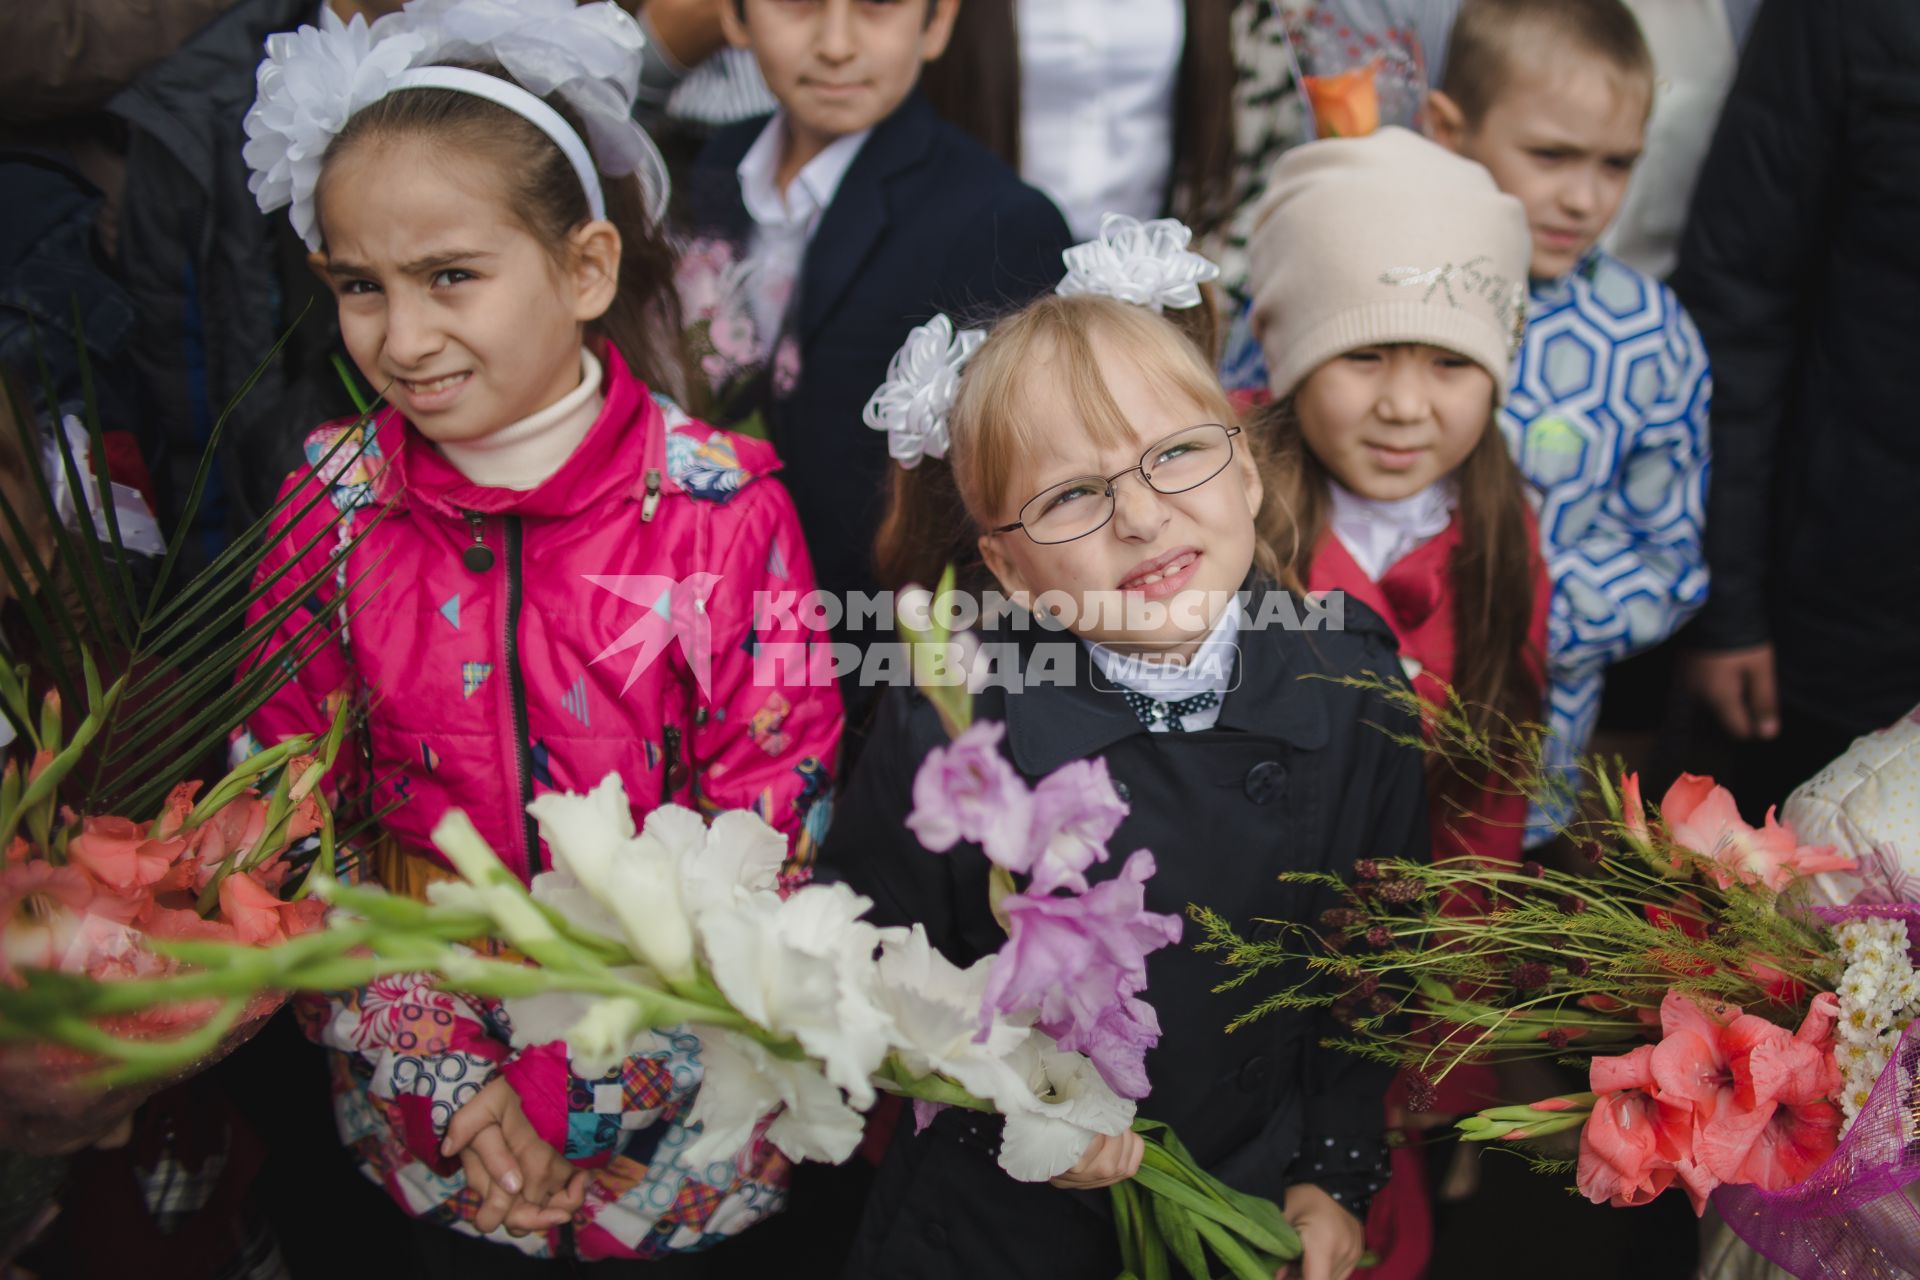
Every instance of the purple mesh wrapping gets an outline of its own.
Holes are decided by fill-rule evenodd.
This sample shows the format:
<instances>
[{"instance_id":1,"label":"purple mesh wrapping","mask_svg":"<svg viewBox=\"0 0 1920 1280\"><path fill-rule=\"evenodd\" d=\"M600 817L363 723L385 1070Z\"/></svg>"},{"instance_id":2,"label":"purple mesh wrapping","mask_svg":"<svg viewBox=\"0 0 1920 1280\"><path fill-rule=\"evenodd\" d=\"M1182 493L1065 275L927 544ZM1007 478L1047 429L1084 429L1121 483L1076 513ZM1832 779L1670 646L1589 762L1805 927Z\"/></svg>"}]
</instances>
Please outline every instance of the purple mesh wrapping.
<instances>
[{"instance_id":1,"label":"purple mesh wrapping","mask_svg":"<svg viewBox=\"0 0 1920 1280\"><path fill-rule=\"evenodd\" d=\"M1713 1204L1723 1219L1748 1245L1799 1279L1837 1277L1906 1280L1920 1276L1920 1208L1902 1189L1920 1181L1920 1022L1905 1032L1855 1121L1830 1158L1799 1185L1771 1192L1751 1186L1723 1185L1713 1193ZM1920 940L1920 904L1880 905L1815 909L1831 925L1870 916L1904 919L1911 939Z\"/></svg>"}]
</instances>

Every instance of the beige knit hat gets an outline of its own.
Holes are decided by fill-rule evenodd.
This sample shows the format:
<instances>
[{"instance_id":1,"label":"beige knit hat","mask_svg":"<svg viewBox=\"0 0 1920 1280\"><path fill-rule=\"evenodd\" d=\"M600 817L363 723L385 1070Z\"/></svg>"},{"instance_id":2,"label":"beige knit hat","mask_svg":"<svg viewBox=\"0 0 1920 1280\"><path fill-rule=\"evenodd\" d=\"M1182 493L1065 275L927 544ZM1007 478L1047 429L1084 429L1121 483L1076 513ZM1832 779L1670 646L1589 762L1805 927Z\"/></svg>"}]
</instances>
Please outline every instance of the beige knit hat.
<instances>
[{"instance_id":1,"label":"beige knit hat","mask_svg":"<svg viewBox=\"0 0 1920 1280\"><path fill-rule=\"evenodd\" d=\"M1530 233L1521 201L1499 191L1487 170L1403 128L1389 127L1365 137L1316 141L1291 150L1280 159L1256 216L1249 246L1252 328L1265 352L1274 395L1287 396L1319 365L1344 352L1372 344L1418 342L1443 347L1473 359L1493 374L1497 397L1504 397L1510 360L1524 327Z\"/></svg>"}]
</instances>

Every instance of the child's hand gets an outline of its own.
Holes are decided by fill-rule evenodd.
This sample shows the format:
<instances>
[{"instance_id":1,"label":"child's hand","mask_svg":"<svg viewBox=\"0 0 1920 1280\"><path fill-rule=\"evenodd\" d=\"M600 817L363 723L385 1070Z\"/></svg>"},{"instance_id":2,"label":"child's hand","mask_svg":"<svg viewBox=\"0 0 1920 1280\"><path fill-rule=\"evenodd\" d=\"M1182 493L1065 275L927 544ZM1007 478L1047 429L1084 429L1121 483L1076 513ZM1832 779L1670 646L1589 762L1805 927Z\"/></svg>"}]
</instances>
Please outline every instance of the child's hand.
<instances>
[{"instance_id":1,"label":"child's hand","mask_svg":"<svg viewBox=\"0 0 1920 1280\"><path fill-rule=\"evenodd\" d=\"M1090 1190L1107 1187L1133 1177L1140 1167L1144 1153L1144 1140L1136 1133L1129 1131L1118 1136L1096 1135L1078 1163L1068 1172L1051 1179L1051 1185L1065 1189Z\"/></svg>"},{"instance_id":2,"label":"child's hand","mask_svg":"<svg viewBox=\"0 0 1920 1280\"><path fill-rule=\"evenodd\" d=\"M1301 1260L1276 1272L1276 1280L1347 1280L1364 1252L1364 1228L1361 1221L1313 1184L1297 1184L1288 1188L1284 1196L1283 1212L1300 1237L1302 1248Z\"/></svg>"},{"instance_id":3,"label":"child's hand","mask_svg":"<svg viewBox=\"0 0 1920 1280\"><path fill-rule=\"evenodd\" d=\"M575 1169L552 1147L541 1140L525 1117L512 1087L498 1076L455 1113L442 1146L444 1155L459 1155L468 1183L483 1199L474 1221L476 1228L487 1233L504 1224L514 1236L545 1230L567 1223L582 1205L588 1174Z\"/></svg>"}]
</instances>

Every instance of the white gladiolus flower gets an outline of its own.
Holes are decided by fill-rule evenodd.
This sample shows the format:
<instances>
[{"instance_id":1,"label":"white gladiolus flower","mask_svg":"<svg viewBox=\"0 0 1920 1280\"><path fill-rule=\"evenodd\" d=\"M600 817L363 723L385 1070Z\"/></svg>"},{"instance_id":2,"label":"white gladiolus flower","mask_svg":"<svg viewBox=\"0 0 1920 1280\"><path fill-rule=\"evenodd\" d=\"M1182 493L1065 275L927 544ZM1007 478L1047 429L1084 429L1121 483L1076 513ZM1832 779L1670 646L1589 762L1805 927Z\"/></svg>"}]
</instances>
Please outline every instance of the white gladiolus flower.
<instances>
[{"instance_id":1,"label":"white gladiolus flower","mask_svg":"<svg viewBox=\"0 0 1920 1280\"><path fill-rule=\"evenodd\" d=\"M748 1143L762 1118L778 1109L780 1113L766 1133L769 1139L793 1160L809 1159L837 1164L850 1157L863 1135L864 1116L847 1105L840 1091L812 1061L781 1059L753 1040L728 1032L699 1026L705 1078L688 1120L700 1127L700 1134L678 1157L692 1169L735 1156Z\"/></svg>"},{"instance_id":2,"label":"white gladiolus flower","mask_svg":"<svg viewBox=\"0 0 1920 1280\"><path fill-rule=\"evenodd\" d=\"M883 1061L892 1042L892 1025L877 1002L873 954L884 940L904 934L901 930L881 930L858 918L872 903L843 884L805 886L784 901L761 896L736 909L709 909L699 921L702 944L716 985L738 1011L769 1032L793 1036L860 1108L871 1104L875 1096L870 1077Z\"/></svg>"},{"instance_id":3,"label":"white gladiolus flower","mask_svg":"<svg viewBox=\"0 0 1920 1280\"><path fill-rule=\"evenodd\" d=\"M959 969L932 947L922 926L916 923L905 937L886 941L878 965L878 999L893 1024L896 1057L908 1073L921 1076L938 1073L951 1079L974 1096L991 1102L1003 1112L1033 1106L1035 1094L1025 1069L1008 1060L1032 1034L1030 1028L995 1019L984 1041L979 1040L980 1015L993 958L986 956L965 970Z\"/></svg>"},{"instance_id":4,"label":"white gladiolus flower","mask_svg":"<svg viewBox=\"0 0 1920 1280\"><path fill-rule=\"evenodd\" d=\"M1032 1093L1027 1108L1007 1111L999 1164L1009 1175L1020 1181L1042 1182L1069 1170L1079 1161L1097 1134L1115 1136L1132 1127L1136 1104L1115 1094L1084 1054L1060 1051L1050 1036L1035 1030L1012 1058L1013 1065L1025 1064Z\"/></svg>"},{"instance_id":5,"label":"white gladiolus flower","mask_svg":"<svg viewBox=\"0 0 1920 1280\"><path fill-rule=\"evenodd\" d=\"M626 793L618 775L611 773L586 795L552 792L540 796L528 806L548 844L556 869L567 873L618 922L620 936L638 956L670 982L685 981L694 973L692 930L681 900L676 850L650 833L661 810L649 816L649 837L637 837Z\"/></svg>"}]
</instances>

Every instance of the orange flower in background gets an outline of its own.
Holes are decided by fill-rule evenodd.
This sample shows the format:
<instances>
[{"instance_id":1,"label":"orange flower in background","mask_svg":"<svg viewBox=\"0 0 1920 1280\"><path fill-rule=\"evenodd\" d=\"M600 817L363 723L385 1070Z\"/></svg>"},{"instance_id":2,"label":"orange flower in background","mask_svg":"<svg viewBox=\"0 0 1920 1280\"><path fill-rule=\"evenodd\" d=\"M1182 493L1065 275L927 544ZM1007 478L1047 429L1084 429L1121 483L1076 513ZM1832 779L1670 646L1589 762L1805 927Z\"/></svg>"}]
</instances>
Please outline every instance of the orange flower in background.
<instances>
[{"instance_id":1,"label":"orange flower in background","mask_svg":"<svg viewBox=\"0 0 1920 1280\"><path fill-rule=\"evenodd\" d=\"M1380 109L1375 77L1380 61L1377 57L1365 65L1334 75L1304 75L1302 80L1314 118L1317 135L1322 138L1366 136L1377 130L1380 124Z\"/></svg>"}]
</instances>

